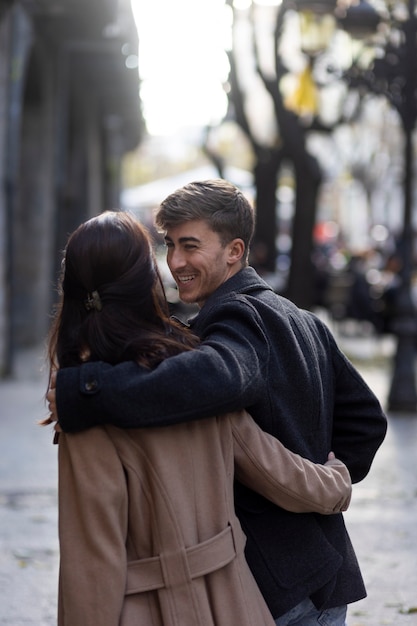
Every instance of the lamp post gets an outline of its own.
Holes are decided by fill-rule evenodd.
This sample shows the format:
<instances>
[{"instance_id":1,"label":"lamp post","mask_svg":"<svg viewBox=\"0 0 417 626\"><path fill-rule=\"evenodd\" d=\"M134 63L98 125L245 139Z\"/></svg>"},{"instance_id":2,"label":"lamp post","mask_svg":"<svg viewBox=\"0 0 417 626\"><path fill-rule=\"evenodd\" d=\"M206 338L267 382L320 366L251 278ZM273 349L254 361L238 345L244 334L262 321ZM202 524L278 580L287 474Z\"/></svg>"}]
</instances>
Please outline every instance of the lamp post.
<instances>
[{"instance_id":1,"label":"lamp post","mask_svg":"<svg viewBox=\"0 0 417 626\"><path fill-rule=\"evenodd\" d=\"M412 295L413 251L413 229L412 218L413 196L413 169L414 159L412 137L417 122L417 19L415 13L415 0L408 0L408 16L402 23L398 22L400 33L399 43L395 44L388 42L383 49L383 55L379 58L375 58L371 70L362 81L356 72L354 79L364 85L368 85L370 92L384 94L400 115L404 139L404 196L402 230L399 252L401 263L399 288L395 298L392 330L397 339L397 345L394 359L392 379L388 399L388 409L393 412L403 413L407 412L415 413L417 408L416 375L417 317ZM349 31L349 10L351 26L359 22L351 17L357 8L350 7L341 21L345 29ZM367 12L371 17L372 8L368 5ZM377 27L375 22L371 29ZM349 71L347 75L349 82Z\"/></svg>"},{"instance_id":2,"label":"lamp post","mask_svg":"<svg viewBox=\"0 0 417 626\"><path fill-rule=\"evenodd\" d=\"M405 143L404 207L401 258L402 263L401 272L401 281L397 298L393 331L397 337L397 350L395 355L393 376L388 399L388 408L393 411L406 412L415 412L417 404L415 362L417 335L417 320L415 307L412 297L413 245L414 240L412 218L413 194L413 168L414 158L412 140L412 135L415 128L417 117L416 99L417 95L417 20L415 14L415 0L409 0L408 7L408 18L403 27L405 38L403 46L404 81L402 85L402 96L399 100L397 108L401 118Z\"/></svg>"},{"instance_id":3,"label":"lamp post","mask_svg":"<svg viewBox=\"0 0 417 626\"><path fill-rule=\"evenodd\" d=\"M366 87L369 92L385 96L397 111L400 117L404 138L404 196L402 230L399 253L401 262L400 283L394 306L393 332L397 339L396 352L394 358L392 379L388 399L388 409L393 412L404 413L415 413L417 409L416 374L417 314L412 295L413 255L413 246L414 240L412 218L414 180L413 175L414 156L412 138L417 120L417 18L415 14L415 0L408 0L408 16L401 22L395 22L400 34L396 42L387 41L381 50L382 54L379 58L374 58L372 66L365 70L355 64L344 73L344 78L351 87ZM356 1L343 0L334 12L341 27L355 38L362 39L374 33L381 19L377 11L365 0Z\"/></svg>"}]
</instances>

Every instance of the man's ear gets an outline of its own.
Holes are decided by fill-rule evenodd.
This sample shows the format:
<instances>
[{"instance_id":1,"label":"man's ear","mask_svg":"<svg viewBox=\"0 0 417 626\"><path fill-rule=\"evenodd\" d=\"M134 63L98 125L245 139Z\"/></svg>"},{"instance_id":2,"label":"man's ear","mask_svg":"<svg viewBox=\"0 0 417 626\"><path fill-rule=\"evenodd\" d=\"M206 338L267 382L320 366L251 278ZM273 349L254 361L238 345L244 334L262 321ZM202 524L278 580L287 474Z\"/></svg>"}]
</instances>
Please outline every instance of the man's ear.
<instances>
[{"instance_id":1,"label":"man's ear","mask_svg":"<svg viewBox=\"0 0 417 626\"><path fill-rule=\"evenodd\" d=\"M242 239L237 238L228 243L228 259L230 264L232 265L236 263L241 263L243 257L245 253L245 245Z\"/></svg>"}]
</instances>

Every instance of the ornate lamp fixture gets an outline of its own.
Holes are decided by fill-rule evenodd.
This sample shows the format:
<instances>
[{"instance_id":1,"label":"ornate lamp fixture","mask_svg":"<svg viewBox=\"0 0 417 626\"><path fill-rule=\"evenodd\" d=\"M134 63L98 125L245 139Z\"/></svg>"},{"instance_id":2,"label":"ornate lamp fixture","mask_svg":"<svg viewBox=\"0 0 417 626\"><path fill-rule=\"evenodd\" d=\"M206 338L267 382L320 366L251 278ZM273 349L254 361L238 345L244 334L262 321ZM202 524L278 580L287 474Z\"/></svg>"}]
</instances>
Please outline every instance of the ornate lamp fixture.
<instances>
[{"instance_id":1,"label":"ornate lamp fixture","mask_svg":"<svg viewBox=\"0 0 417 626\"><path fill-rule=\"evenodd\" d=\"M354 39L363 39L372 35L377 31L378 27L382 21L382 15L375 10L373 6L369 4L366 0L355 1L357 2L344 3L339 2L335 11L335 15L341 27L349 33Z\"/></svg>"}]
</instances>

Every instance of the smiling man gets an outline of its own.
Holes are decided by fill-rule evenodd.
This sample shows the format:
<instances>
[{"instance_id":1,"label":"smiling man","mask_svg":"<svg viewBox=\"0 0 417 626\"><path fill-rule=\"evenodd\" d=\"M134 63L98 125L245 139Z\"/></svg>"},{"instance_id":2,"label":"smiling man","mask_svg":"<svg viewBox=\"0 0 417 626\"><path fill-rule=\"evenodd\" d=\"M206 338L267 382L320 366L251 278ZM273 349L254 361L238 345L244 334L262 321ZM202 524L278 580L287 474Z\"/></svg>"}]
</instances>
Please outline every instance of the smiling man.
<instances>
[{"instance_id":1,"label":"smiling man","mask_svg":"<svg viewBox=\"0 0 417 626\"><path fill-rule=\"evenodd\" d=\"M198 303L200 311L191 322L192 330L202 338L201 348L165 360L152 372L131 363L114 366L97 362L60 370L57 376L56 403L62 430L71 431L102 423L112 423L122 427L162 426L211 416L246 407L263 429L280 439L290 449L316 462L324 463L330 449L347 465L353 482L358 482L367 475L375 455L385 436L387 423L379 402L354 367L338 348L328 328L312 313L301 310L271 289L248 264L249 247L254 228L254 212L241 191L223 179L189 183L163 200L156 217L157 226L165 232L168 264L178 286L181 299L188 303ZM312 514L290 514L241 485L236 485L236 510L247 538L246 558L278 626L345 625L347 604L363 598L366 594L360 570L341 514L328 517Z\"/></svg>"},{"instance_id":2,"label":"smiling man","mask_svg":"<svg viewBox=\"0 0 417 626\"><path fill-rule=\"evenodd\" d=\"M201 220L192 220L176 226L170 227L165 237L165 241L167 248L167 263L178 287L180 299L186 303L196 303L201 307L205 301L218 286L226 281L242 268L240 261L243 255L244 245L242 239L234 239L224 246L217 233L213 231L205 221Z\"/></svg>"}]
</instances>

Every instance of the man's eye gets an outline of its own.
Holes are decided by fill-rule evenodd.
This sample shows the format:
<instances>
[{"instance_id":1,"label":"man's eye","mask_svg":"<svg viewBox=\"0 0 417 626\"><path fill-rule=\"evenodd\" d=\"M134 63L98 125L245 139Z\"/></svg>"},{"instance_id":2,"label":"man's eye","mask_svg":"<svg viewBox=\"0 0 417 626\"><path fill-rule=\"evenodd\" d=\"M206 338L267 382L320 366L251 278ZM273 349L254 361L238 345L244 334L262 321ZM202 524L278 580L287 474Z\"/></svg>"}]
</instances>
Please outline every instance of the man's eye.
<instances>
[{"instance_id":1,"label":"man's eye","mask_svg":"<svg viewBox=\"0 0 417 626\"><path fill-rule=\"evenodd\" d=\"M188 244L184 246L184 249L187 250L193 250L197 248L198 247L194 244Z\"/></svg>"},{"instance_id":2,"label":"man's eye","mask_svg":"<svg viewBox=\"0 0 417 626\"><path fill-rule=\"evenodd\" d=\"M174 246L175 245L171 242L169 242L165 241L165 246L168 248L173 248Z\"/></svg>"}]
</instances>

